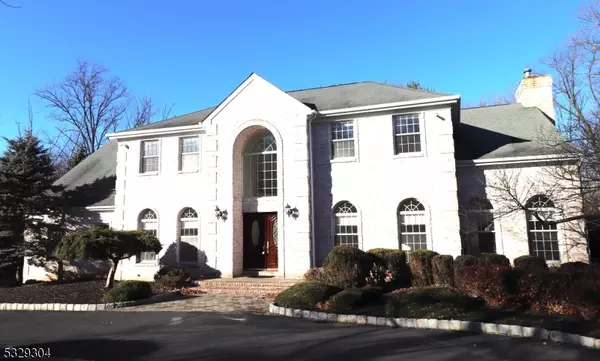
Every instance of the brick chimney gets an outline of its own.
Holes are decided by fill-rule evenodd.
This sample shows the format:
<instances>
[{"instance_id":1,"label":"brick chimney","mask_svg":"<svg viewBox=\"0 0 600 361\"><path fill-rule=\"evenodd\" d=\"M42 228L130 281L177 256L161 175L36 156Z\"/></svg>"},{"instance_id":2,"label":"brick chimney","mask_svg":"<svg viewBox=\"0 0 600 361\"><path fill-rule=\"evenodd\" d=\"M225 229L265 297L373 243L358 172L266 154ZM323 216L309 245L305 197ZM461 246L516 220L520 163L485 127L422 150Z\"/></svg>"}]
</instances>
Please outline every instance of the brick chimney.
<instances>
[{"instance_id":1,"label":"brick chimney","mask_svg":"<svg viewBox=\"0 0 600 361\"><path fill-rule=\"evenodd\" d=\"M530 67L524 70L524 76L521 80L515 94L516 102L526 107L537 107L554 121L555 116L552 87L552 79L551 75L532 75Z\"/></svg>"}]
</instances>

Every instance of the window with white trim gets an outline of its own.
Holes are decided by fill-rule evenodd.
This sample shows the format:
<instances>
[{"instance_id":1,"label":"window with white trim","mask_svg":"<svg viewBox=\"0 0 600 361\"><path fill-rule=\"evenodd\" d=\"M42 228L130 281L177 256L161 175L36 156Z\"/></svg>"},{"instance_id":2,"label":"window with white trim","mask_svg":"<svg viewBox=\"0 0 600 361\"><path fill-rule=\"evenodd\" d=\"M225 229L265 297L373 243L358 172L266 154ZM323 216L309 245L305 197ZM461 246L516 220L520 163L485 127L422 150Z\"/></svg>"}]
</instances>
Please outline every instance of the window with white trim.
<instances>
[{"instance_id":1,"label":"window with white trim","mask_svg":"<svg viewBox=\"0 0 600 361\"><path fill-rule=\"evenodd\" d=\"M557 224L555 220L556 209L552 200L543 195L536 195L529 200L526 204L527 212L527 223L530 251L530 255L542 257L547 261L560 261L560 253L558 243L558 235Z\"/></svg>"},{"instance_id":2,"label":"window with white trim","mask_svg":"<svg viewBox=\"0 0 600 361\"><path fill-rule=\"evenodd\" d=\"M358 226L359 220L357 208L354 205L347 201L341 201L334 208L334 246L345 245L359 247L359 233Z\"/></svg>"},{"instance_id":3,"label":"window with white trim","mask_svg":"<svg viewBox=\"0 0 600 361\"><path fill-rule=\"evenodd\" d=\"M260 132L251 138L248 143L243 154L244 160L243 170L244 178L244 197L266 197L277 196L278 192L278 185L277 172L278 168L277 159L277 146L275 138L269 131L265 130Z\"/></svg>"},{"instance_id":4,"label":"window with white trim","mask_svg":"<svg viewBox=\"0 0 600 361\"><path fill-rule=\"evenodd\" d=\"M150 231L156 238L158 234L158 218L156 212L150 209L146 209L140 213L139 220L138 229L143 230ZM144 262L155 262L156 258L156 252L142 252L137 255L136 260L137 263Z\"/></svg>"},{"instance_id":5,"label":"window with white trim","mask_svg":"<svg viewBox=\"0 0 600 361\"><path fill-rule=\"evenodd\" d=\"M186 137L180 139L180 161L179 170L183 172L193 172L199 170L200 152L200 141L199 137Z\"/></svg>"},{"instance_id":6,"label":"window with white trim","mask_svg":"<svg viewBox=\"0 0 600 361\"><path fill-rule=\"evenodd\" d=\"M489 200L481 197L474 197L469 200L467 210L468 238L469 241L467 253L471 255L478 256L482 253L496 253L496 238L494 220L493 208Z\"/></svg>"},{"instance_id":7,"label":"window with white trim","mask_svg":"<svg viewBox=\"0 0 600 361\"><path fill-rule=\"evenodd\" d=\"M141 152L140 173L154 173L158 172L159 168L159 140L153 140L149 141L141 141Z\"/></svg>"},{"instance_id":8,"label":"window with white trim","mask_svg":"<svg viewBox=\"0 0 600 361\"><path fill-rule=\"evenodd\" d=\"M199 221L197 212L192 208L185 208L180 215L180 227L179 250L179 261L185 263L198 263L199 239Z\"/></svg>"},{"instance_id":9,"label":"window with white trim","mask_svg":"<svg viewBox=\"0 0 600 361\"><path fill-rule=\"evenodd\" d=\"M395 134L394 139L395 154L418 153L422 152L421 126L420 125L420 115L416 113L414 114L393 115L393 117Z\"/></svg>"},{"instance_id":10,"label":"window with white trim","mask_svg":"<svg viewBox=\"0 0 600 361\"><path fill-rule=\"evenodd\" d=\"M344 121L342 122L335 122L331 124L332 144L332 154L331 152L332 159L347 158L351 158L355 157L355 146L354 121Z\"/></svg>"},{"instance_id":11,"label":"window with white trim","mask_svg":"<svg viewBox=\"0 0 600 361\"><path fill-rule=\"evenodd\" d=\"M399 235L401 247L409 256L411 251L427 249L427 240L426 217L425 207L416 198L409 198L402 201L398 207L398 215Z\"/></svg>"}]
</instances>

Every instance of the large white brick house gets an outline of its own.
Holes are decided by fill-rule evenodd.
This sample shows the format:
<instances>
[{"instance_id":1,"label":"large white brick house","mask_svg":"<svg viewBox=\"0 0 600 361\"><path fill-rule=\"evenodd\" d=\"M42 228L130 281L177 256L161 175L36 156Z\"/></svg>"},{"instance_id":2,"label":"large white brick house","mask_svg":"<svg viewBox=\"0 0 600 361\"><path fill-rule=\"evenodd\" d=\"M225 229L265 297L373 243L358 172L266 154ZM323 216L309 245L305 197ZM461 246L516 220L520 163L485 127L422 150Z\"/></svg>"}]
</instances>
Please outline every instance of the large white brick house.
<instances>
[{"instance_id":1,"label":"large white brick house","mask_svg":"<svg viewBox=\"0 0 600 361\"><path fill-rule=\"evenodd\" d=\"M522 176L538 177L553 153L542 146L535 134L555 134L551 77L525 75L517 91L517 104L461 109L460 97L372 82L364 82L285 92L253 73L216 107L109 135L110 141L58 181L76 195L72 210L88 223L104 223L116 229L153 229L164 246L160 254L142 254L121 264L117 279L150 279L162 264L177 264L226 277L237 276L248 272L267 271L282 277L299 277L310 267L321 264L330 249L336 244L351 244L366 250L376 247L431 250L456 256L462 253L499 252L512 259L523 254L543 255L549 261L588 261L585 238L575 239L576 247L568 246L573 237L563 225L540 225L518 212L499 218L491 216L498 205L491 204L469 217L463 212L474 199L487 199L486 179L501 169L525 170ZM24 279L41 277L40 271L28 266ZM543 193L531 200L540 204L546 202Z\"/></svg>"}]
</instances>

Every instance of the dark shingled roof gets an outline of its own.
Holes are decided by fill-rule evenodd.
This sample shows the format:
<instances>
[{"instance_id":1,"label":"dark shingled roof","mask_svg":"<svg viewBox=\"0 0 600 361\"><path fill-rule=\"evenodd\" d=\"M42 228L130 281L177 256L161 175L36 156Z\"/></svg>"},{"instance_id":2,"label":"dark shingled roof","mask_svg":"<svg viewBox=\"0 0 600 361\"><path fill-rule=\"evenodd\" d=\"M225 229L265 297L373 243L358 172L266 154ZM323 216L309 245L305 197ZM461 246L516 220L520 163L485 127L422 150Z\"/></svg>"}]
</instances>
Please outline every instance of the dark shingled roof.
<instances>
[{"instance_id":1,"label":"dark shingled roof","mask_svg":"<svg viewBox=\"0 0 600 361\"><path fill-rule=\"evenodd\" d=\"M461 119L455 138L457 160L465 160L551 154L551 150L544 147L540 136L559 136L551 120L536 108L526 108L519 104L511 104L467 109L461 110ZM447 94L411 89L373 82L361 82L318 88L291 91L287 93L298 100L320 111L432 98L442 96ZM70 202L74 206L114 206L116 170L117 141L110 141L75 167L56 182L66 187ZM135 128L137 130L157 129L197 124L206 119L216 107L212 107L200 111Z\"/></svg>"},{"instance_id":2,"label":"dark shingled roof","mask_svg":"<svg viewBox=\"0 0 600 361\"><path fill-rule=\"evenodd\" d=\"M461 120L455 138L457 160L467 160L544 155L552 154L556 151L547 146L550 140L556 141L561 138L552 120L536 107L527 108L519 104L500 105L465 109L461 109Z\"/></svg>"}]
</instances>

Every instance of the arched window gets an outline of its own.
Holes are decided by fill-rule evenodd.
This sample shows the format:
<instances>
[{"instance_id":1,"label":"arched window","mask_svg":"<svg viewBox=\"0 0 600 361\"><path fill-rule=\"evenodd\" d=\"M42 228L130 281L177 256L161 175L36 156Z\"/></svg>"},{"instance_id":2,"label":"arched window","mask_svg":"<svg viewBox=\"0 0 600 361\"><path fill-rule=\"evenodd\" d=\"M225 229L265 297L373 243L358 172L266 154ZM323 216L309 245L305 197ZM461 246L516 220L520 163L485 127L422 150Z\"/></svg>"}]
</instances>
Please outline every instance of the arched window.
<instances>
[{"instance_id":1,"label":"arched window","mask_svg":"<svg viewBox=\"0 0 600 361\"><path fill-rule=\"evenodd\" d=\"M243 174L244 176L244 197L264 197L277 196L277 146L275 138L267 129L258 132L249 140L243 152L244 158Z\"/></svg>"},{"instance_id":2,"label":"arched window","mask_svg":"<svg viewBox=\"0 0 600 361\"><path fill-rule=\"evenodd\" d=\"M180 214L179 224L180 222L180 237L178 246L179 248L179 258L180 262L189 263L198 263L199 237L199 224L197 212L192 208L185 208Z\"/></svg>"},{"instance_id":3,"label":"arched window","mask_svg":"<svg viewBox=\"0 0 600 361\"><path fill-rule=\"evenodd\" d=\"M158 218L156 212L150 209L146 209L141 212L138 221L138 229L143 230L150 231L156 238L158 235ZM153 252L141 252L136 258L136 262L155 262L156 258L156 254Z\"/></svg>"},{"instance_id":4,"label":"arched window","mask_svg":"<svg viewBox=\"0 0 600 361\"><path fill-rule=\"evenodd\" d=\"M334 208L334 220L335 224L334 229L334 242L335 246L342 245L347 245L359 247L359 237L358 224L359 222L357 209L354 205L347 201L341 201Z\"/></svg>"},{"instance_id":5,"label":"arched window","mask_svg":"<svg viewBox=\"0 0 600 361\"><path fill-rule=\"evenodd\" d=\"M409 198L402 201L398 207L398 214L399 236L402 249L408 253L415 250L423 250L427 249L427 242L426 219L425 207L415 198Z\"/></svg>"},{"instance_id":6,"label":"arched window","mask_svg":"<svg viewBox=\"0 0 600 361\"><path fill-rule=\"evenodd\" d=\"M468 240L469 240L467 253L473 255L477 256L483 253L496 253L496 243L494 223L493 207L488 199L478 197L474 197L469 200L467 208Z\"/></svg>"},{"instance_id":7,"label":"arched window","mask_svg":"<svg viewBox=\"0 0 600 361\"><path fill-rule=\"evenodd\" d=\"M527 212L527 224L530 252L531 255L543 257L548 261L560 261L560 254L558 244L558 239L557 224L554 217L556 211L554 203L547 197L543 195L536 195L529 200L526 204Z\"/></svg>"}]
</instances>

